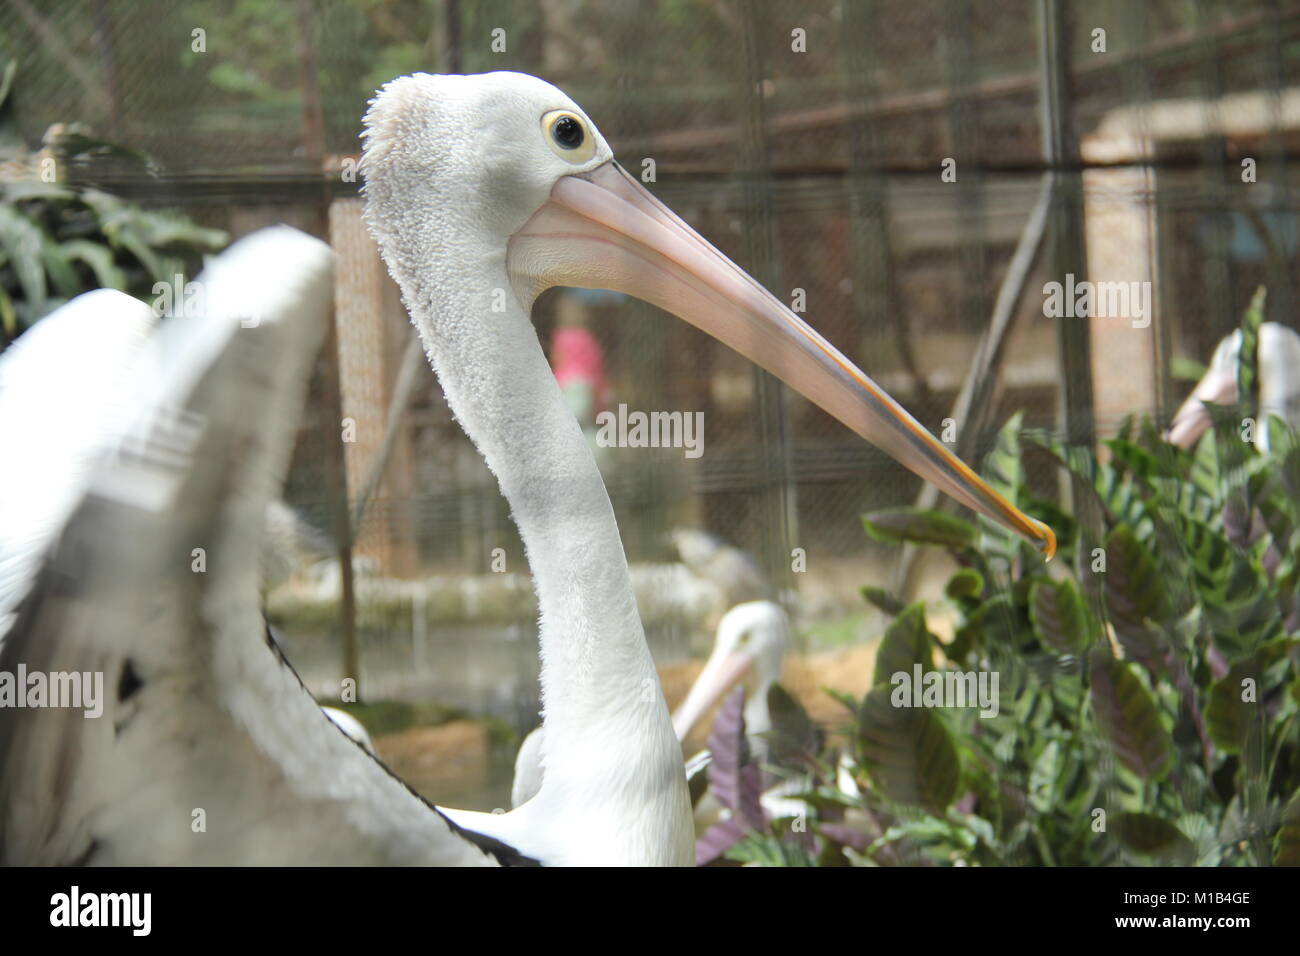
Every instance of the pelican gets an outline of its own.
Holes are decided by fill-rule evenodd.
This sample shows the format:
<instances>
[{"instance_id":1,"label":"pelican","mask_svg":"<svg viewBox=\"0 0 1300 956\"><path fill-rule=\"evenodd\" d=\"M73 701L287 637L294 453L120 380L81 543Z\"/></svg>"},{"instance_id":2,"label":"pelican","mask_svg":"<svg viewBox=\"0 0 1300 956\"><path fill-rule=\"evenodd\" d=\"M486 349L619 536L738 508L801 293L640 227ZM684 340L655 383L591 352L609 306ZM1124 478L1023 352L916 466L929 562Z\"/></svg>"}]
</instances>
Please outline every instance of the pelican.
<instances>
[{"instance_id":1,"label":"pelican","mask_svg":"<svg viewBox=\"0 0 1300 956\"><path fill-rule=\"evenodd\" d=\"M529 318L542 290L558 284L614 289L643 298L692 322L766 368L947 493L1053 553L1054 535L997 494L829 343L651 196L614 162L609 146L579 106L549 83L519 73L408 77L386 84L366 113L362 165L367 220L456 417L494 471L526 546L539 602L544 780L534 799L506 814L431 808L331 725L272 646L257 607L257 551L265 508L283 469L320 312L320 282L297 283L278 249L245 249L221 266L225 279L272 295L260 349L228 315L169 322L161 349L177 348L181 362L152 358L129 375L146 392L126 404L149 412L177 405L203 420L193 453L155 463L143 502L128 492L121 458L92 458L94 481L42 557L0 651L0 663L104 671L111 689L102 723L53 710L0 712L0 856L25 862L371 862L689 865L693 860L692 818L680 751L645 640L614 515L593 456L550 370ZM136 414L123 434L131 448L154 449L170 433ZM205 576L181 561L199 539L209 542ZM297 249L299 266L316 275L321 263Z\"/></svg>"},{"instance_id":2,"label":"pelican","mask_svg":"<svg viewBox=\"0 0 1300 956\"><path fill-rule=\"evenodd\" d=\"M1255 443L1261 450L1268 451L1267 415L1276 415L1294 430L1300 429L1300 335L1288 327L1272 322L1265 322L1258 328L1257 371L1261 425L1255 431ZM1205 403L1232 404L1238 400L1238 371L1242 334L1238 329L1219 343L1211 360L1209 369L1177 412L1166 436L1169 442L1186 449L1191 448L1212 423Z\"/></svg>"},{"instance_id":3,"label":"pelican","mask_svg":"<svg viewBox=\"0 0 1300 956\"><path fill-rule=\"evenodd\" d=\"M672 717L675 731L683 742L712 706L740 680L745 682L744 725L750 757L761 764L768 758L772 720L768 701L769 691L780 679L784 657L789 649L790 621L782 606L772 601L750 601L731 608L719 623L713 649L703 669ZM802 773L777 781L763 791L759 799L769 819L796 816L808 810L805 803L792 797L809 789L810 777ZM701 833L727 813L710 792L699 801L694 810L697 833ZM709 758L705 751L687 761L688 767L704 768Z\"/></svg>"},{"instance_id":4,"label":"pelican","mask_svg":"<svg viewBox=\"0 0 1300 956\"><path fill-rule=\"evenodd\" d=\"M672 716L674 731L682 741L723 694L739 680L746 678L746 699L743 715L752 753L760 759L767 754L767 734L771 729L771 718L768 706L768 691L780 678L782 663L788 649L789 620L781 606L771 601L753 601L738 605L729 610L719 623L712 652L686 697Z\"/></svg>"}]
</instances>

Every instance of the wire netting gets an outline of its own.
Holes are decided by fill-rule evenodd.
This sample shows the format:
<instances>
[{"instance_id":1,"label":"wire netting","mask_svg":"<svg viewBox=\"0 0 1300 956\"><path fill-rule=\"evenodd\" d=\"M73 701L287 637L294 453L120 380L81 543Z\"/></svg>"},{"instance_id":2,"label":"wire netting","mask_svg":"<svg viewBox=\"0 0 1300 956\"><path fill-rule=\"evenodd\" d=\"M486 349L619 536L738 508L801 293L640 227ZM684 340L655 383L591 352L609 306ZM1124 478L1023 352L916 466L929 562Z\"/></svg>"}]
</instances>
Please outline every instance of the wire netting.
<instances>
[{"instance_id":1,"label":"wire netting","mask_svg":"<svg viewBox=\"0 0 1300 956\"><path fill-rule=\"evenodd\" d=\"M0 47L20 64L11 114L20 147L35 152L52 124L77 122L150 158L152 171L101 164L76 171L84 181L239 234L281 220L326 237L330 204L355 198L358 184L340 173L357 154L361 115L374 88L405 71L525 70L555 82L586 108L627 168L704 235L810 321L937 434L951 413L1047 174L1058 184L1049 232L1015 303L1009 339L962 447L978 462L1014 410L1043 432L1067 436L1069 420L1107 437L1130 411L1167 421L1190 385L1168 374L1175 356L1205 361L1261 283L1269 288L1268 318L1294 327L1297 212L1292 173L1300 129L1300 5L1284 2L1002 2L911 0L896 3L664 0L633 3L406 0L208 3L9 0L0 11ZM610 449L600 457L630 561L647 566L673 561L669 527L703 528L750 552L780 594L798 594L812 616L863 615L855 585L892 580L892 558L865 541L861 513L914 501L921 487L910 473L703 333L630 298L557 291L538 303L534 322L545 345L562 325L588 328L603 352L611 406L704 413L704 454L692 459L677 449ZM483 707L469 687L489 687L501 700L486 707L522 727L535 719L535 651L526 578L492 585L494 555L513 573L527 570L522 548L494 482L448 412L432 374L425 374L405 414L398 453L356 536L362 556L381 538L402 553L384 578L455 578L455 597L397 601L363 588L359 616L365 670L373 686L398 693L436 652L451 703ZM1081 223L1110 196L1125 204L1154 287L1151 329L1102 343L1044 314L1044 283L1087 269ZM333 520L325 476L339 429L319 381L307 409L286 498L311 525L328 532ZM651 621L651 639L670 657L708 638L670 615ZM410 334L390 289L385 355L399 357ZM1060 479L1051 461L1027 458L1031 484L1050 492ZM1096 401L1070 408L1064 375L1089 377ZM336 670L335 631L319 646L318 677ZM1045 34L1045 8L1062 12L1059 34ZM1139 133L1154 145L1144 154L1120 149ZM1257 180L1243 183L1242 159L1258 163ZM1062 93L1046 111L1044 86L1055 82ZM484 581L479 597L466 597L464 580ZM806 572L792 567L795 549L807 552Z\"/></svg>"}]
</instances>

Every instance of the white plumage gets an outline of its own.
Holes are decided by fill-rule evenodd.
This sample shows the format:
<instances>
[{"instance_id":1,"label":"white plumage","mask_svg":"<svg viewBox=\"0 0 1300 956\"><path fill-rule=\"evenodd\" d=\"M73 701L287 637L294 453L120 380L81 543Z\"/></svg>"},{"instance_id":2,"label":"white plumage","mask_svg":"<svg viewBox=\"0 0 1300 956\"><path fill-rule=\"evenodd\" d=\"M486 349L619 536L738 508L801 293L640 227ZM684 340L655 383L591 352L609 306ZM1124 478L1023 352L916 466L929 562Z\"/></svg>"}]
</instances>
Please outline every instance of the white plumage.
<instances>
[{"instance_id":1,"label":"white plumage","mask_svg":"<svg viewBox=\"0 0 1300 956\"><path fill-rule=\"evenodd\" d=\"M96 416L94 428L46 433L45 441L75 446L43 452L41 463L73 459L80 468L45 473L48 501L39 512L66 516L40 525L46 541L16 538L8 521L0 530L7 551L35 545L23 565L35 568L0 645L0 671L102 672L105 712L94 720L73 709L8 709L0 713L0 858L9 863L67 864L288 863L493 863L496 858L456 835L451 826L330 723L271 644L258 606L259 548L266 506L283 474L306 379L330 315L330 252L323 244L286 228L253 235L219 257L200 278L211 306L199 314L168 319L152 337L141 336L143 305L108 292L84 296L45 320L43 340L73 349L92 317L106 338L114 327L130 346L101 350L103 392L81 394L79 407ZM8 428L14 403L29 417L44 414L30 399L59 371L62 352L54 348L41 375L32 350L0 358L0 385ZM221 306L248 289L260 290L265 317L251 329ZM206 570L195 571L195 549L201 549Z\"/></svg>"},{"instance_id":2,"label":"white plumage","mask_svg":"<svg viewBox=\"0 0 1300 956\"><path fill-rule=\"evenodd\" d=\"M376 753L372 739L362 723L354 717L344 711L332 707L322 706L321 709L328 719L347 736L362 747L372 755Z\"/></svg>"},{"instance_id":3,"label":"white plumage","mask_svg":"<svg viewBox=\"0 0 1300 956\"><path fill-rule=\"evenodd\" d=\"M684 700L672 717L674 731L679 741L684 740L694 726L723 694L738 681L746 680L747 692L744 714L747 735L753 752L760 757L767 752L767 733L772 727L766 692L780 677L782 662L789 643L789 622L783 608L771 601L753 601L733 607L720 621L715 633L715 642L709 658ZM536 795L543 781L542 757L544 741L543 728L538 727L525 737L516 756L512 789L512 807L519 807Z\"/></svg>"}]
</instances>

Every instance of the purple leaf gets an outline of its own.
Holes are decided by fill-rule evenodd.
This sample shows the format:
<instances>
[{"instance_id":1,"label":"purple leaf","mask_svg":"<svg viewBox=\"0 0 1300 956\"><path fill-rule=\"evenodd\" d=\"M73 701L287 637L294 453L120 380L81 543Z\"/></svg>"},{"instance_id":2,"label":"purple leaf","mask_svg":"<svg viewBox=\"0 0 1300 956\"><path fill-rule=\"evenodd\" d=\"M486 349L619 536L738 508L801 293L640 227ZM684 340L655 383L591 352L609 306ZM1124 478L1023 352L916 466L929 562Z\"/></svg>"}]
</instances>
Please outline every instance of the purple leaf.
<instances>
[{"instance_id":1,"label":"purple leaf","mask_svg":"<svg viewBox=\"0 0 1300 956\"><path fill-rule=\"evenodd\" d=\"M1172 738L1162 723L1154 697L1139 678L1132 663L1097 654L1091 665L1091 701L1097 726L1123 765L1147 781L1159 781L1168 775L1174 759Z\"/></svg>"},{"instance_id":2,"label":"purple leaf","mask_svg":"<svg viewBox=\"0 0 1300 956\"><path fill-rule=\"evenodd\" d=\"M748 831L737 819L733 818L721 822L709 828L696 842L696 866L703 866L720 858L729 850L743 839Z\"/></svg>"},{"instance_id":3,"label":"purple leaf","mask_svg":"<svg viewBox=\"0 0 1300 956\"><path fill-rule=\"evenodd\" d=\"M697 865L703 865L720 857L750 831L766 827L767 820L761 804L762 774L760 766L751 760L745 730L743 711L745 695L744 686L739 686L726 698L714 722L709 741L711 760L708 769L709 788L715 799L732 814L730 818L712 827L698 839L696 846Z\"/></svg>"},{"instance_id":4,"label":"purple leaf","mask_svg":"<svg viewBox=\"0 0 1300 956\"><path fill-rule=\"evenodd\" d=\"M1224 505L1222 517L1225 537L1237 548L1245 548L1250 544L1252 510L1245 494L1239 491L1229 494Z\"/></svg>"},{"instance_id":5,"label":"purple leaf","mask_svg":"<svg viewBox=\"0 0 1300 956\"><path fill-rule=\"evenodd\" d=\"M748 757L743 714L744 696L744 686L739 686L724 701L715 719L709 740L709 747L712 757L708 770L709 784L715 798L725 807L734 811L739 803L739 776L740 768Z\"/></svg>"},{"instance_id":6,"label":"purple leaf","mask_svg":"<svg viewBox=\"0 0 1300 956\"><path fill-rule=\"evenodd\" d=\"M843 823L823 823L818 828L823 835L838 844L849 847L859 852L864 852L872 841L871 835L861 828Z\"/></svg>"}]
</instances>

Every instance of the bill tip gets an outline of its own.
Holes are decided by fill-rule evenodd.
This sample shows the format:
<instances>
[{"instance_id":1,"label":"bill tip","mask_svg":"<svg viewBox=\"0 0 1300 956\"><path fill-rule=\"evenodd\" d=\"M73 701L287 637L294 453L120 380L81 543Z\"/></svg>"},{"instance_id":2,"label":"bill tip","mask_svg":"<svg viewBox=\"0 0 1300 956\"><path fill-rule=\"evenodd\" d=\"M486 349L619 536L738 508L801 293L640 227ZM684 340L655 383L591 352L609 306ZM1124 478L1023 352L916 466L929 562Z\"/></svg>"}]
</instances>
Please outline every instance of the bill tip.
<instances>
[{"instance_id":1,"label":"bill tip","mask_svg":"<svg viewBox=\"0 0 1300 956\"><path fill-rule=\"evenodd\" d=\"M1040 533L1040 539L1038 544L1039 550L1043 553L1045 561L1050 561L1055 556L1057 548L1057 542L1055 534L1048 525L1040 521L1035 521Z\"/></svg>"}]
</instances>

